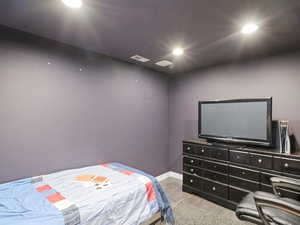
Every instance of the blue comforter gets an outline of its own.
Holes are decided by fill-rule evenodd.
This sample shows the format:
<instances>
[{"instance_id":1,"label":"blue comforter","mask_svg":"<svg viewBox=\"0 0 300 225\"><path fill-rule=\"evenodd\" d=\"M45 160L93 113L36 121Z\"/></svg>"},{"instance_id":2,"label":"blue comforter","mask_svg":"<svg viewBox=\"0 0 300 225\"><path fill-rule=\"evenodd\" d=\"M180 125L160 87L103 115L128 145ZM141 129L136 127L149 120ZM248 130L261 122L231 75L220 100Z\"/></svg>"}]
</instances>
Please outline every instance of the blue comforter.
<instances>
[{"instance_id":1,"label":"blue comforter","mask_svg":"<svg viewBox=\"0 0 300 225\"><path fill-rule=\"evenodd\" d=\"M106 225L115 225L119 224L130 225L137 225L142 223L158 212L161 212L167 224L174 224L174 219L171 208L165 194L157 180L154 177L143 172L118 163L111 163L96 166L64 171L43 176L20 180L0 185L0 225Z\"/></svg>"}]
</instances>

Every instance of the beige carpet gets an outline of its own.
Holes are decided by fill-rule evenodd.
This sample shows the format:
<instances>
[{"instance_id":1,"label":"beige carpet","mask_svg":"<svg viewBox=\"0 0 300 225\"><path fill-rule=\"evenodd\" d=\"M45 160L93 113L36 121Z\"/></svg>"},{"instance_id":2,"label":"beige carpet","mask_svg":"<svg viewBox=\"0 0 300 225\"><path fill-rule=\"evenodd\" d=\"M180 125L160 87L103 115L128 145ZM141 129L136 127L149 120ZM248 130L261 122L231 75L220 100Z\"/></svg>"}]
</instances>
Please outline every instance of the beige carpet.
<instances>
[{"instance_id":1,"label":"beige carpet","mask_svg":"<svg viewBox=\"0 0 300 225\"><path fill-rule=\"evenodd\" d=\"M173 178L169 178L162 181L161 184L165 191L171 203L175 217L176 221L176 225L250 225L250 223L240 222L236 217L233 211L222 207L206 200L197 196L182 192L181 187L181 181Z\"/></svg>"}]
</instances>

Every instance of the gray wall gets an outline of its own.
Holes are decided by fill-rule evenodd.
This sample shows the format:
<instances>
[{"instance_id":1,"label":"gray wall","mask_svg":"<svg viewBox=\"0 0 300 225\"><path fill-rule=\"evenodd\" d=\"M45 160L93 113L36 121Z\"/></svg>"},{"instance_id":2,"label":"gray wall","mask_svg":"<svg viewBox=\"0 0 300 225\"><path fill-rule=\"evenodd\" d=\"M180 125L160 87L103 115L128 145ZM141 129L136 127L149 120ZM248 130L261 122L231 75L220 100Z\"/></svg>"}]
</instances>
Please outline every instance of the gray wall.
<instances>
[{"instance_id":1,"label":"gray wall","mask_svg":"<svg viewBox=\"0 0 300 225\"><path fill-rule=\"evenodd\" d=\"M284 55L240 64L219 66L205 70L201 70L188 74L183 74L170 80L169 87L169 143L170 165L171 169L180 172L181 166L182 140L197 137L197 113L198 111L197 106L199 100L229 99L232 98L245 98L273 96L273 119L289 120L297 140L300 141L300 54L294 54Z\"/></svg>"},{"instance_id":2,"label":"gray wall","mask_svg":"<svg viewBox=\"0 0 300 225\"><path fill-rule=\"evenodd\" d=\"M20 37L18 33L10 35L3 32L0 38L0 183L20 178L43 174L63 169L99 164L105 162L117 161L147 171L155 176L168 170L168 81L164 75L122 62L61 46L39 39Z\"/></svg>"}]
</instances>

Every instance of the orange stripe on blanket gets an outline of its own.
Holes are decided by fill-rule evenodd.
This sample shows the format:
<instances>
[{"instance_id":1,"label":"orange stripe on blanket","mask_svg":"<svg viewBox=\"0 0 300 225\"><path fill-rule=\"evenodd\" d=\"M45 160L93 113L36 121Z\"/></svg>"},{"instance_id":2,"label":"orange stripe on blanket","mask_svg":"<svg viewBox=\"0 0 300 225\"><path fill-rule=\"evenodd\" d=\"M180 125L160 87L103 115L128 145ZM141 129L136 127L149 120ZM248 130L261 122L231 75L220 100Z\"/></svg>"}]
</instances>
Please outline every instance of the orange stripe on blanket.
<instances>
[{"instance_id":1,"label":"orange stripe on blanket","mask_svg":"<svg viewBox=\"0 0 300 225\"><path fill-rule=\"evenodd\" d=\"M47 190L51 190L52 188L52 187L48 185L45 185L38 187L35 189L39 192L42 192Z\"/></svg>"},{"instance_id":2,"label":"orange stripe on blanket","mask_svg":"<svg viewBox=\"0 0 300 225\"><path fill-rule=\"evenodd\" d=\"M120 172L126 175L130 175L134 174L134 172L126 170Z\"/></svg>"},{"instance_id":3,"label":"orange stripe on blanket","mask_svg":"<svg viewBox=\"0 0 300 225\"><path fill-rule=\"evenodd\" d=\"M148 201L151 201L156 199L155 191L153 186L152 182L148 182L150 183L145 184L147 192L147 197Z\"/></svg>"},{"instance_id":4,"label":"orange stripe on blanket","mask_svg":"<svg viewBox=\"0 0 300 225\"><path fill-rule=\"evenodd\" d=\"M111 166L111 164L100 164L100 166L107 167Z\"/></svg>"},{"instance_id":5,"label":"orange stripe on blanket","mask_svg":"<svg viewBox=\"0 0 300 225\"><path fill-rule=\"evenodd\" d=\"M51 195L47 196L48 201L52 203L56 203L57 202L66 199L59 193L57 192Z\"/></svg>"}]
</instances>

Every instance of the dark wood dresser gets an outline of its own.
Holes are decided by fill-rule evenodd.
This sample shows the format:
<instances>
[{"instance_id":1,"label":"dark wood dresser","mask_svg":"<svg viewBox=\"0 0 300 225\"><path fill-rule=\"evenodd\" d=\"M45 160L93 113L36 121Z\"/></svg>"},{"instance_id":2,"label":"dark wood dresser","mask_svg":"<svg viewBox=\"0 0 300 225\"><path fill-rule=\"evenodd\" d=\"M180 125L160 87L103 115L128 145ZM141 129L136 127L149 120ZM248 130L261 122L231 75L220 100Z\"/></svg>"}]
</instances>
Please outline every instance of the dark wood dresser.
<instances>
[{"instance_id":1,"label":"dark wood dresser","mask_svg":"<svg viewBox=\"0 0 300 225\"><path fill-rule=\"evenodd\" d=\"M290 177L300 179L300 155L287 155L264 149L254 148L236 147L228 145L215 145L205 144L195 141L183 141L183 191L190 193L195 194L228 208L234 209L239 201L250 192L258 191L259 190L273 193L272 187L270 181L270 177L279 176ZM282 189L280 192L282 196L294 198L300 200L300 194L288 190Z\"/></svg>"}]
</instances>

